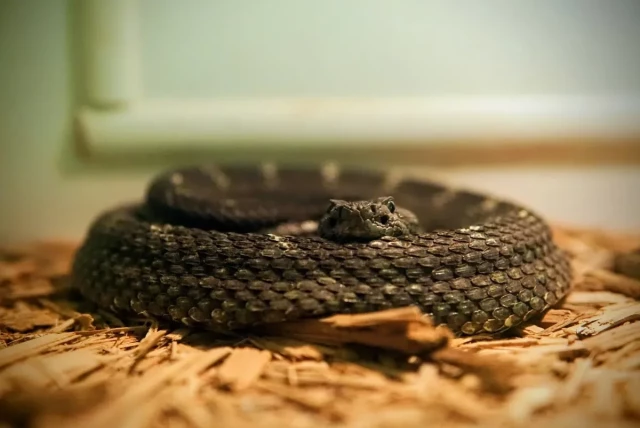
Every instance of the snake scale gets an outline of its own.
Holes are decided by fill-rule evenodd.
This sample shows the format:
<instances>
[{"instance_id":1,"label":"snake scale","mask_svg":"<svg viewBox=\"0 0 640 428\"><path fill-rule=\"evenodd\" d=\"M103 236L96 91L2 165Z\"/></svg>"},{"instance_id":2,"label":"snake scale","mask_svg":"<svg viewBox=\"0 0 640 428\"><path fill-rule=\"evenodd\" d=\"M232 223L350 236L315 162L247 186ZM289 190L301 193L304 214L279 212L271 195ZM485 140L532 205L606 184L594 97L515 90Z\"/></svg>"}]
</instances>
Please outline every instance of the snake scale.
<instances>
[{"instance_id":1,"label":"snake scale","mask_svg":"<svg viewBox=\"0 0 640 428\"><path fill-rule=\"evenodd\" d=\"M88 299L105 308L126 314L146 314L192 326L221 331L231 331L264 324L344 313L359 313L415 305L439 324L445 324L457 335L500 333L546 311L568 292L572 277L568 256L554 244L549 226L540 216L516 204L469 191L457 191L436 182L393 176L377 170L337 168L331 165L314 168L279 168L274 165L234 167L204 165L175 168L158 174L149 185L144 200L105 211L92 222L72 266L72 285Z\"/></svg>"}]
</instances>

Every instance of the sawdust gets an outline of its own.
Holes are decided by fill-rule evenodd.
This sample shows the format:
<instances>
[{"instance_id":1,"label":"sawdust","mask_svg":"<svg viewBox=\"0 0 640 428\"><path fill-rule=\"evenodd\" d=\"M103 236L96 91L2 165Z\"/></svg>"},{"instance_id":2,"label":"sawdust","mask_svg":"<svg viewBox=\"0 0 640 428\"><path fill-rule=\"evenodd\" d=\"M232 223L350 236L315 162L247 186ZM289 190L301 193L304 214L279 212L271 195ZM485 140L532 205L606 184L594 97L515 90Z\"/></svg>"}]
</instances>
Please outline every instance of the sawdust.
<instances>
[{"instance_id":1,"label":"sawdust","mask_svg":"<svg viewBox=\"0 0 640 428\"><path fill-rule=\"evenodd\" d=\"M554 229L557 242L572 255L576 278L573 292L559 305L534 322L501 337L454 338L447 329L434 327L430 320L412 308L357 315L348 315L275 326L247 335L216 336L206 332L160 324L150 319L122 320L108 312L96 310L67 288L65 279L75 247L74 243L44 242L0 250L0 427L19 426L143 427L276 426L412 427L430 425L503 427L528 426L575 427L639 426L640 412L640 281L614 272L618 254L640 247L640 237L563 227Z\"/></svg>"}]
</instances>

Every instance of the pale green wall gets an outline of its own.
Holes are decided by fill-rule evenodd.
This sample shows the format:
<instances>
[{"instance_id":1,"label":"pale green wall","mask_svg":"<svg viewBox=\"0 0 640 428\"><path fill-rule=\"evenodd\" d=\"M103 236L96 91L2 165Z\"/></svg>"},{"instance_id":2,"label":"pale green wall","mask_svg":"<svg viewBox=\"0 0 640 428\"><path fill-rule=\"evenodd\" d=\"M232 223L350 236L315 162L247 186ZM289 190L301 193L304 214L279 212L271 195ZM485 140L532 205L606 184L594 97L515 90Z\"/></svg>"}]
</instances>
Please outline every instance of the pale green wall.
<instances>
[{"instance_id":1,"label":"pale green wall","mask_svg":"<svg viewBox=\"0 0 640 428\"><path fill-rule=\"evenodd\" d=\"M0 4L0 151L0 241L55 236L79 235L86 226L86 222L98 210L121 199L138 197L146 176L144 172L115 172L93 171L89 173L76 172L75 161L71 149L71 115L73 103L73 77L71 63L70 8L67 0L3 0Z\"/></svg>"},{"instance_id":2,"label":"pale green wall","mask_svg":"<svg viewBox=\"0 0 640 428\"><path fill-rule=\"evenodd\" d=\"M554 95L640 93L640 2L633 0L600 1L596 0L455 0L277 0L240 2L236 0L140 0L140 14L145 92L152 97L291 96L392 96L549 94Z\"/></svg>"},{"instance_id":3,"label":"pale green wall","mask_svg":"<svg viewBox=\"0 0 640 428\"><path fill-rule=\"evenodd\" d=\"M71 148L71 116L74 98L74 69L72 65L71 8L66 0L2 0L0 6L0 163L0 242L60 236L73 238L81 236L90 220L101 210L118 202L139 198L150 173L142 168L112 170L88 166L75 158ZM636 188L640 188L640 176L634 169L572 170L550 170L521 169L517 171L465 171L451 175L455 180L523 200L551 218L585 224L612 224L618 227L638 227ZM521 191L523 185L531 186L524 196ZM629 58L637 64L638 56Z\"/></svg>"}]
</instances>

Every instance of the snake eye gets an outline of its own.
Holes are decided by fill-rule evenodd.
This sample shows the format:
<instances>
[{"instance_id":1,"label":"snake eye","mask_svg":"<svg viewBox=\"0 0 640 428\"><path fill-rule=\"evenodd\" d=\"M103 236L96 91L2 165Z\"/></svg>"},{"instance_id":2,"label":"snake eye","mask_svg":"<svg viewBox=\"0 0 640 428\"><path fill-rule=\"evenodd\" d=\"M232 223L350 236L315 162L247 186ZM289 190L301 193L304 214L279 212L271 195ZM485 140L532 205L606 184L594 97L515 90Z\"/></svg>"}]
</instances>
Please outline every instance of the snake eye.
<instances>
[{"instance_id":1,"label":"snake eye","mask_svg":"<svg viewBox=\"0 0 640 428\"><path fill-rule=\"evenodd\" d=\"M390 212L393 213L395 212L396 207L394 202L390 200L390 201L387 202L387 206Z\"/></svg>"},{"instance_id":2,"label":"snake eye","mask_svg":"<svg viewBox=\"0 0 640 428\"><path fill-rule=\"evenodd\" d=\"M328 222L330 227L333 228L337 225L337 221L338 222L336 218L333 217L328 220Z\"/></svg>"},{"instance_id":3,"label":"snake eye","mask_svg":"<svg viewBox=\"0 0 640 428\"><path fill-rule=\"evenodd\" d=\"M326 213L330 213L332 211L337 209L337 210L339 214L347 203L346 201L337 199L330 199L330 202L328 207L327 208Z\"/></svg>"}]
</instances>

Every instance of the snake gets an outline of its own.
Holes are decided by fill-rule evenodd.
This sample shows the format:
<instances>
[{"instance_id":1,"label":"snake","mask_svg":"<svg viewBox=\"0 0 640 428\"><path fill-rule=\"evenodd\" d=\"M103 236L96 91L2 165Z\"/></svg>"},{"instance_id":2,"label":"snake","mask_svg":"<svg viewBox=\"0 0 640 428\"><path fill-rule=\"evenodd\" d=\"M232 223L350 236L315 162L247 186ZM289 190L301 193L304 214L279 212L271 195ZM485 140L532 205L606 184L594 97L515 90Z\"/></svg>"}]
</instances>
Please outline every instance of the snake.
<instances>
[{"instance_id":1,"label":"snake","mask_svg":"<svg viewBox=\"0 0 640 428\"><path fill-rule=\"evenodd\" d=\"M503 333L540 315L566 297L573 281L569 257L554 241L551 227L540 215L515 202L476 191L455 188L441 182L373 168L341 167L334 163L306 167L271 164L247 165L224 165L205 163L167 168L151 178L141 199L113 206L99 213L89 224L72 262L71 285L86 299L107 310L134 316L147 315L180 325L229 332L285 322L293 322L342 314L356 314L413 306L439 326L445 325L457 336Z\"/></svg>"}]
</instances>

